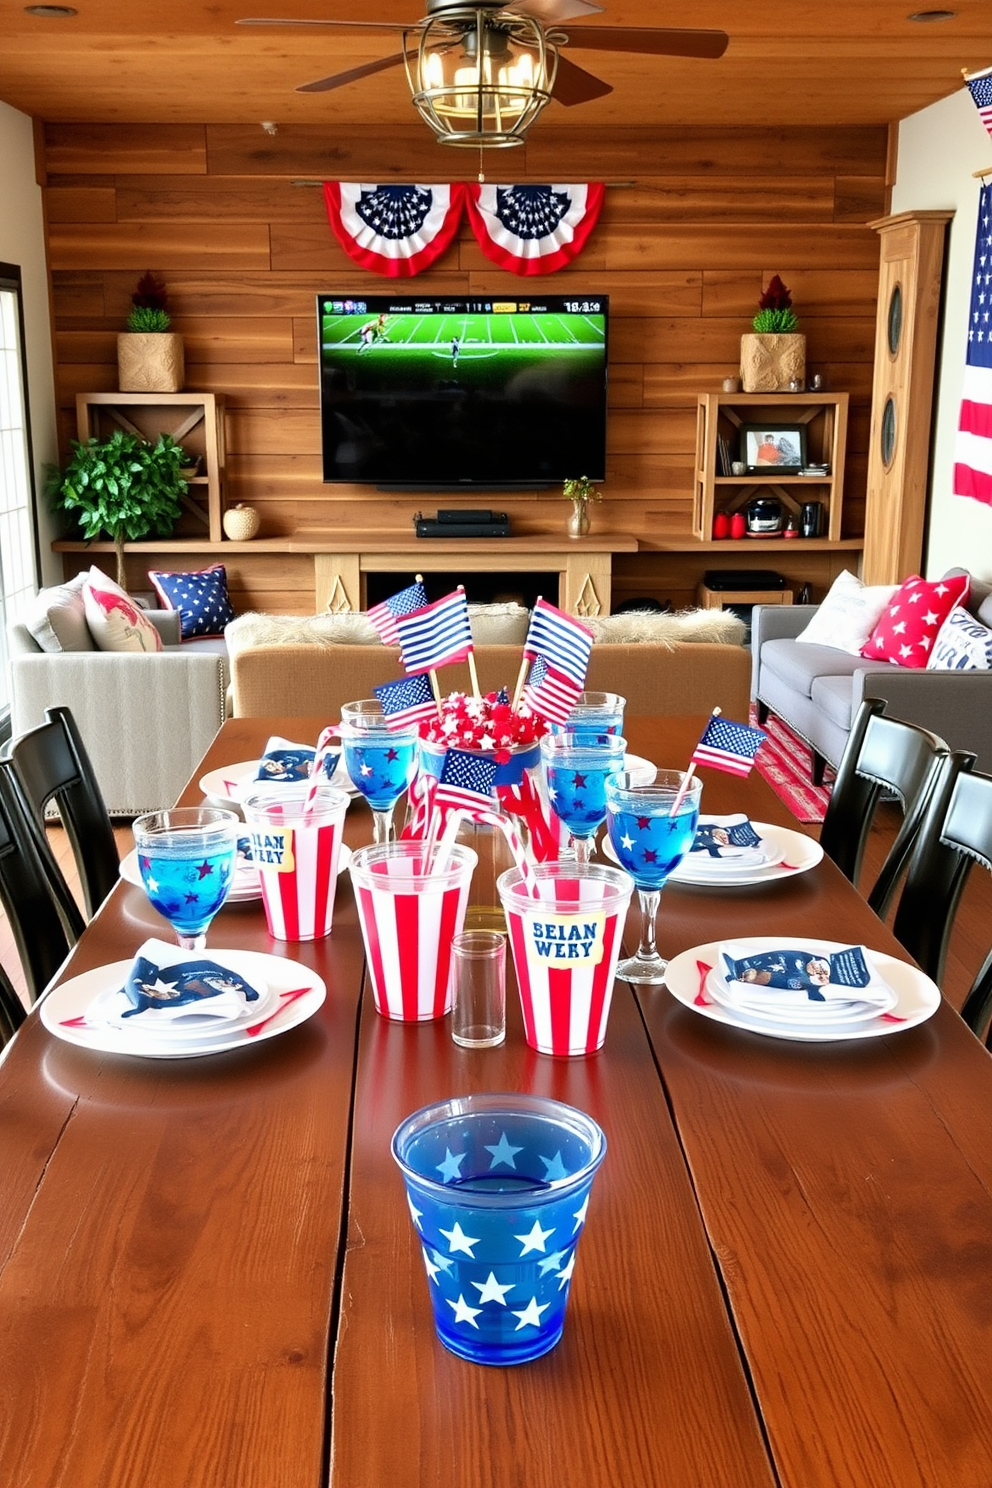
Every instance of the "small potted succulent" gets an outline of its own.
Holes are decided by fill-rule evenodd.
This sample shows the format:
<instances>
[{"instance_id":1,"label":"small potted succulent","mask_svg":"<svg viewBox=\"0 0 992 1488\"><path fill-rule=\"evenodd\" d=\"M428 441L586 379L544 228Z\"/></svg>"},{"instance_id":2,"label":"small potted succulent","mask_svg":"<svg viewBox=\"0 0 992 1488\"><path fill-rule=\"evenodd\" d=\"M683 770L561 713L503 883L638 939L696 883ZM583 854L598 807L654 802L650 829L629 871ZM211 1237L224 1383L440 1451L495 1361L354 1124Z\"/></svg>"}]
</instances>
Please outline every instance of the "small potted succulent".
<instances>
[{"instance_id":1,"label":"small potted succulent","mask_svg":"<svg viewBox=\"0 0 992 1488\"><path fill-rule=\"evenodd\" d=\"M750 393L783 392L805 387L806 337L797 332L797 321L790 292L776 273L760 297L758 310L752 321L752 332L741 337L741 379L743 391Z\"/></svg>"},{"instance_id":2,"label":"small potted succulent","mask_svg":"<svg viewBox=\"0 0 992 1488\"><path fill-rule=\"evenodd\" d=\"M147 271L139 280L132 297L132 308L128 316L126 331L118 335L119 390L135 392L177 392L184 387L184 356L182 336L172 331L165 283L151 271Z\"/></svg>"},{"instance_id":3,"label":"small potted succulent","mask_svg":"<svg viewBox=\"0 0 992 1488\"><path fill-rule=\"evenodd\" d=\"M590 525L587 506L591 502L600 502L603 498L587 476L567 479L563 482L562 493L563 497L571 501L573 508L572 513L568 520L567 529L569 537L578 538L587 535Z\"/></svg>"}]
</instances>

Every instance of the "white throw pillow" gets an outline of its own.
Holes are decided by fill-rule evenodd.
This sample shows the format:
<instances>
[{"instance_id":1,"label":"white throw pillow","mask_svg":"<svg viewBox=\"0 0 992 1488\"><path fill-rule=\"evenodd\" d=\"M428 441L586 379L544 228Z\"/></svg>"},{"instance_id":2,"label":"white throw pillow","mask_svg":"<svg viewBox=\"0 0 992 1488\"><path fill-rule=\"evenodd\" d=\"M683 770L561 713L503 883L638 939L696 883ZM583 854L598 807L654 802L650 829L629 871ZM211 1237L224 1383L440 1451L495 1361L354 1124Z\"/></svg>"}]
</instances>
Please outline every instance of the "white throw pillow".
<instances>
[{"instance_id":1,"label":"white throw pillow","mask_svg":"<svg viewBox=\"0 0 992 1488\"><path fill-rule=\"evenodd\" d=\"M967 609L955 607L941 626L927 662L927 669L992 670L992 630L983 625Z\"/></svg>"},{"instance_id":2,"label":"white throw pillow","mask_svg":"<svg viewBox=\"0 0 992 1488\"><path fill-rule=\"evenodd\" d=\"M858 577L845 569L836 579L808 625L796 638L800 642L828 646L859 656L899 585L865 586Z\"/></svg>"},{"instance_id":3,"label":"white throw pillow","mask_svg":"<svg viewBox=\"0 0 992 1488\"><path fill-rule=\"evenodd\" d=\"M63 584L41 590L29 606L23 622L41 649L51 653L92 651L95 645L87 625L83 591L87 576L82 572Z\"/></svg>"},{"instance_id":4,"label":"white throw pillow","mask_svg":"<svg viewBox=\"0 0 992 1488\"><path fill-rule=\"evenodd\" d=\"M157 630L126 592L97 568L92 567L83 588L86 620L97 649L112 652L154 652L163 650L163 643Z\"/></svg>"}]
</instances>

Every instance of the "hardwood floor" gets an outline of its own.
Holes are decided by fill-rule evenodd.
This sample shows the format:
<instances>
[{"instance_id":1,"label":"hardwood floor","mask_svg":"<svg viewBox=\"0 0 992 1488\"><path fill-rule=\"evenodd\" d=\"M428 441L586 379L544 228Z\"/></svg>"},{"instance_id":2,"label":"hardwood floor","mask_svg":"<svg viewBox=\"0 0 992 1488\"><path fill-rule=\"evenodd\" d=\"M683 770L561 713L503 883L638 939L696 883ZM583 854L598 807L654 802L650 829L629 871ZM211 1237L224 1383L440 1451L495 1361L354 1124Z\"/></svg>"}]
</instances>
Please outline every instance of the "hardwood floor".
<instances>
[{"instance_id":1,"label":"hardwood floor","mask_svg":"<svg viewBox=\"0 0 992 1488\"><path fill-rule=\"evenodd\" d=\"M992 942L992 876L976 866L966 887L955 922L946 966L943 991L954 1006L959 1007ZM896 831L898 816L897 808L882 806L870 834L861 886L870 885L879 870ZM25 997L25 985L7 919L0 909L0 961L21 996ZM64 830L52 827L49 833L56 856L78 898L78 880L71 851ZM133 842L128 825L115 825L115 834L122 857L132 849ZM811 834L818 829L809 827Z\"/></svg>"}]
</instances>

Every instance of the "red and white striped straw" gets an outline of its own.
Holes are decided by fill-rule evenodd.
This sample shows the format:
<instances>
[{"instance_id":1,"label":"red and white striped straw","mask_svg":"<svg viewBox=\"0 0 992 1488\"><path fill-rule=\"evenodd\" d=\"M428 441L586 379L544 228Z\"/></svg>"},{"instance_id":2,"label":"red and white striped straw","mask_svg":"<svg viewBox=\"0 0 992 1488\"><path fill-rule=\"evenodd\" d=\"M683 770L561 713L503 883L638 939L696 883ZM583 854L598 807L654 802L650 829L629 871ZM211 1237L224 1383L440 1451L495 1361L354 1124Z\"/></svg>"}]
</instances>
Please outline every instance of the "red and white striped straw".
<instances>
[{"instance_id":1,"label":"red and white striped straw","mask_svg":"<svg viewBox=\"0 0 992 1488\"><path fill-rule=\"evenodd\" d=\"M304 817L310 815L313 811L321 785L325 782L324 771L324 763L331 750L331 745L339 736L339 725L330 725L323 730L318 738L315 756L311 766L309 787L302 809Z\"/></svg>"},{"instance_id":2,"label":"red and white striped straw","mask_svg":"<svg viewBox=\"0 0 992 1488\"><path fill-rule=\"evenodd\" d=\"M450 813L431 865L432 871L441 871L445 868L459 828L465 819L496 828L503 834L527 892L533 898L539 898L538 885L522 839L509 818L496 811L482 808L476 810L457 811Z\"/></svg>"}]
</instances>

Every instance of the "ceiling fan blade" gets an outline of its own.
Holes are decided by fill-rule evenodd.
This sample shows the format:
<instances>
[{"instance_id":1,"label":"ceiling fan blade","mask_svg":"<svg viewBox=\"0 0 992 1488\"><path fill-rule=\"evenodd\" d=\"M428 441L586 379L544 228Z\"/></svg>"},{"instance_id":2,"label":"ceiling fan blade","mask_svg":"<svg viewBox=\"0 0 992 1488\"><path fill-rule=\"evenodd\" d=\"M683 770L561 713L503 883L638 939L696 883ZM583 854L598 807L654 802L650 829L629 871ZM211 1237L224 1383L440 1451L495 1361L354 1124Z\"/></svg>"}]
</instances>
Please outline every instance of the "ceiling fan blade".
<instances>
[{"instance_id":1,"label":"ceiling fan blade","mask_svg":"<svg viewBox=\"0 0 992 1488\"><path fill-rule=\"evenodd\" d=\"M235 24L240 26L321 27L347 27L367 31L371 30L401 32L412 28L399 23L311 19L252 18L236 19Z\"/></svg>"},{"instance_id":2,"label":"ceiling fan blade","mask_svg":"<svg viewBox=\"0 0 992 1488\"><path fill-rule=\"evenodd\" d=\"M614 90L611 86L568 60L563 54L559 54L558 64L552 96L558 102L568 107L588 102L607 95Z\"/></svg>"},{"instance_id":3,"label":"ceiling fan blade","mask_svg":"<svg viewBox=\"0 0 992 1488\"><path fill-rule=\"evenodd\" d=\"M726 33L718 30L589 26L577 26L568 30L568 46L574 48L647 54L709 58L718 58L725 52L729 39Z\"/></svg>"},{"instance_id":4,"label":"ceiling fan blade","mask_svg":"<svg viewBox=\"0 0 992 1488\"><path fill-rule=\"evenodd\" d=\"M403 63L405 54L400 52L343 72L323 78L307 84L298 86L295 91L311 93L330 91L358 80L392 68Z\"/></svg>"},{"instance_id":5,"label":"ceiling fan blade","mask_svg":"<svg viewBox=\"0 0 992 1488\"><path fill-rule=\"evenodd\" d=\"M589 0L511 0L504 9L534 18L546 24L559 23L594 14L603 12L604 7Z\"/></svg>"}]
</instances>

